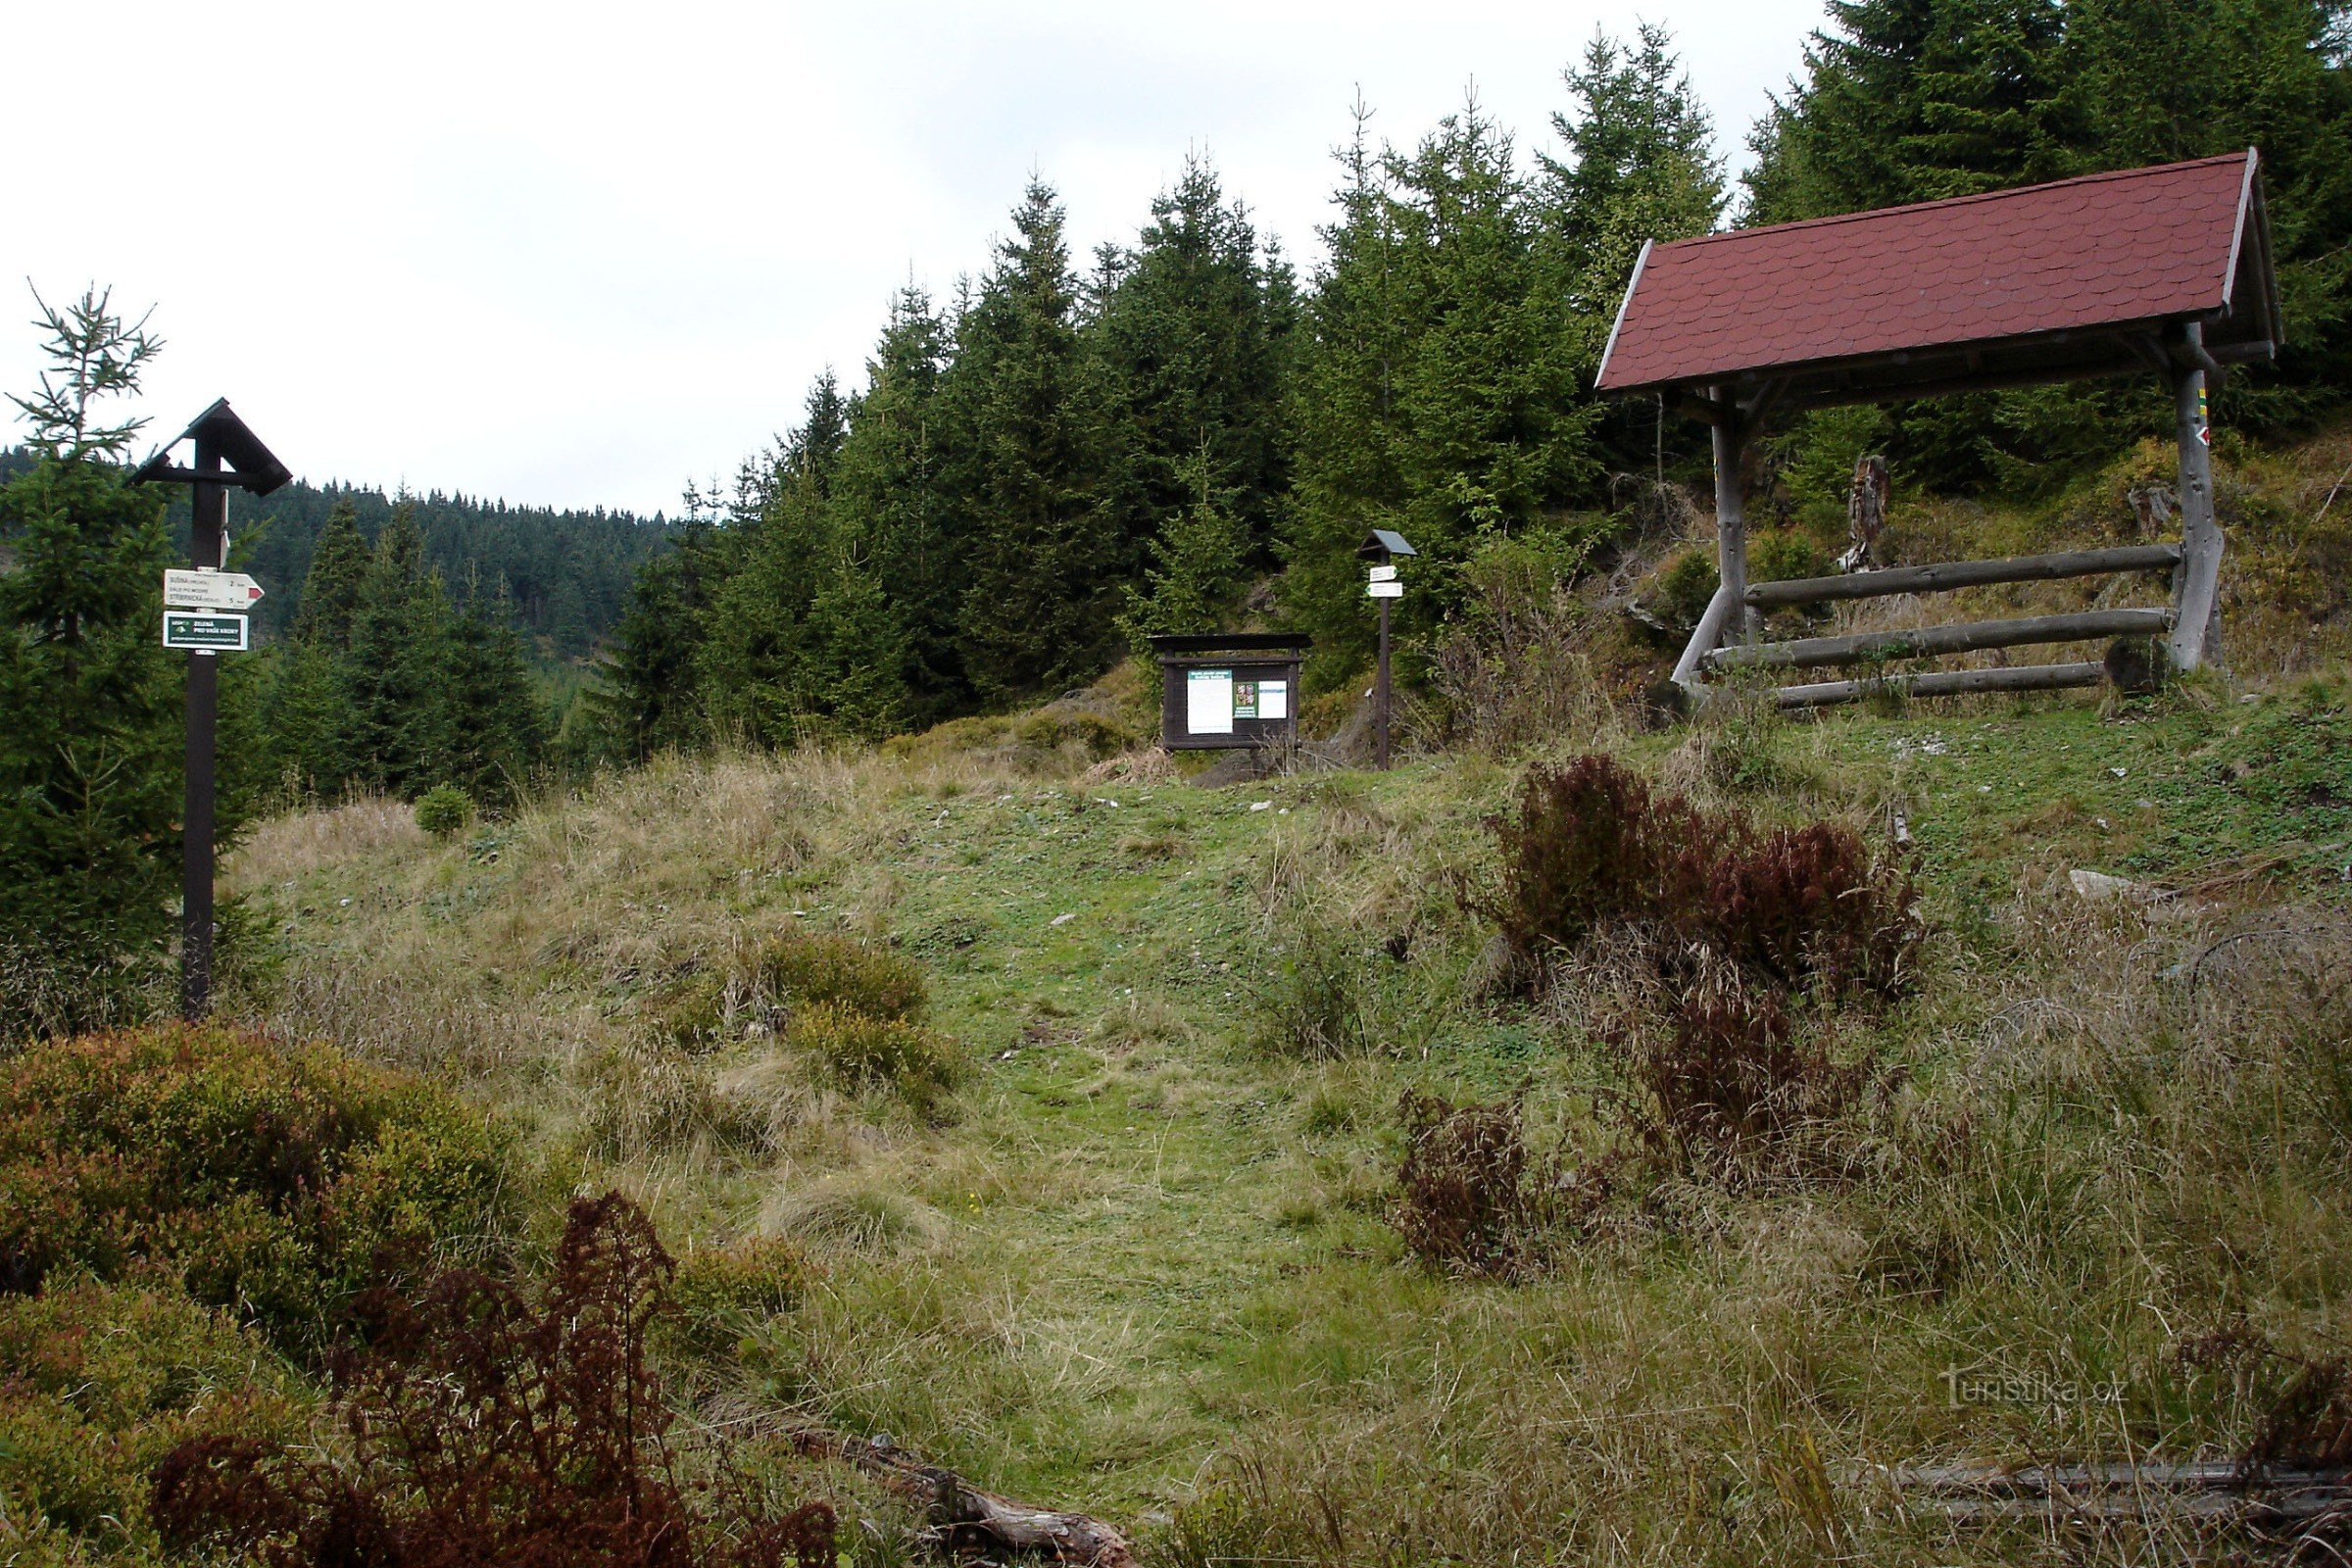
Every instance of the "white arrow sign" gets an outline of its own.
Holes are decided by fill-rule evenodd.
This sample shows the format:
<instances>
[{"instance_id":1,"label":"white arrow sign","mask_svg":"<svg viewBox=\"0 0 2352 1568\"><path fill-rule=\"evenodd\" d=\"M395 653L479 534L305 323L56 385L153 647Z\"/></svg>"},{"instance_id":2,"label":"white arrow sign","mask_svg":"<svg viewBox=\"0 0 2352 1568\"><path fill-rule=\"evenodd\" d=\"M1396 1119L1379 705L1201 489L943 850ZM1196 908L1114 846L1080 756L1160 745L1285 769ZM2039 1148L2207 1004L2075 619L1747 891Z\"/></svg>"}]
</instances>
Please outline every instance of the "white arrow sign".
<instances>
[{"instance_id":1,"label":"white arrow sign","mask_svg":"<svg viewBox=\"0 0 2352 1568\"><path fill-rule=\"evenodd\" d=\"M185 608L243 611L264 596L264 591L250 575L213 570L166 569L163 598L167 605Z\"/></svg>"},{"instance_id":2,"label":"white arrow sign","mask_svg":"<svg viewBox=\"0 0 2352 1568\"><path fill-rule=\"evenodd\" d=\"M1393 564L1371 566L1369 573L1369 582L1386 582L1397 580L1397 568Z\"/></svg>"},{"instance_id":3,"label":"white arrow sign","mask_svg":"<svg viewBox=\"0 0 2352 1568\"><path fill-rule=\"evenodd\" d=\"M1367 584L1367 595L1372 598L1381 599L1402 598L1403 584L1396 581L1374 581Z\"/></svg>"}]
</instances>

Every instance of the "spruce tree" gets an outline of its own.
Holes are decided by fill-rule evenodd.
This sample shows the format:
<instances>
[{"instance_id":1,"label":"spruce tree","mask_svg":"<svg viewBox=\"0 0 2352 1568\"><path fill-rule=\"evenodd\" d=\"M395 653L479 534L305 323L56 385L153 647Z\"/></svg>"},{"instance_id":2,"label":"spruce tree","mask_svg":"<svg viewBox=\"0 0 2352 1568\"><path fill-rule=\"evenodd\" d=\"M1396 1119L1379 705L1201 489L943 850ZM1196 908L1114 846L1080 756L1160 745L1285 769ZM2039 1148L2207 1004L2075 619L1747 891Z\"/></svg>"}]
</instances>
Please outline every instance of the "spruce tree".
<instances>
[{"instance_id":1,"label":"spruce tree","mask_svg":"<svg viewBox=\"0 0 2352 1568\"><path fill-rule=\"evenodd\" d=\"M1243 206L1226 202L1216 172L1204 161L1190 159L1174 188L1156 197L1135 252L1106 255L1099 313L1086 333L1102 387L1100 468L1125 576L1135 574L1162 527L1187 514L1198 501L1189 466L1205 462L1209 483L1244 528L1234 570L1266 560L1279 497L1288 482L1284 373L1294 308L1289 269L1259 241Z\"/></svg>"},{"instance_id":2,"label":"spruce tree","mask_svg":"<svg viewBox=\"0 0 2352 1568\"><path fill-rule=\"evenodd\" d=\"M422 536L415 521L415 504L404 496L379 536L352 618L351 651L345 672L351 772L361 782L408 800L440 779L449 742L439 698L448 655L449 603L439 576L425 562Z\"/></svg>"},{"instance_id":3,"label":"spruce tree","mask_svg":"<svg viewBox=\"0 0 2352 1568\"><path fill-rule=\"evenodd\" d=\"M289 632L294 640L338 657L349 652L353 617L369 568L372 551L359 529L357 507L347 495L335 503L318 536L299 594L299 606Z\"/></svg>"},{"instance_id":4,"label":"spruce tree","mask_svg":"<svg viewBox=\"0 0 2352 1568\"><path fill-rule=\"evenodd\" d=\"M1149 542L1150 558L1142 585L1128 584L1124 591L1128 609L1121 621L1139 657L1148 656L1151 635L1207 633L1225 630L1239 606L1250 533L1229 498L1214 493L1213 466L1205 451L1185 466L1182 476L1196 488L1192 505L1165 522Z\"/></svg>"},{"instance_id":5,"label":"spruce tree","mask_svg":"<svg viewBox=\"0 0 2352 1568\"><path fill-rule=\"evenodd\" d=\"M952 526L942 490L939 381L948 347L946 327L925 292L910 286L894 297L889 319L868 367L868 386L854 408L833 481L834 512L847 542L866 554L872 578L883 589L901 655L900 683L910 722L932 722L968 708L973 690L961 663L959 621L964 580L962 536Z\"/></svg>"},{"instance_id":6,"label":"spruce tree","mask_svg":"<svg viewBox=\"0 0 2352 1568\"><path fill-rule=\"evenodd\" d=\"M446 660L437 695L442 753L436 780L458 784L478 802L495 805L509 804L536 767L545 743L545 727L513 617L512 604L502 588L489 607L473 604L451 621L446 641Z\"/></svg>"},{"instance_id":7,"label":"spruce tree","mask_svg":"<svg viewBox=\"0 0 2352 1568\"><path fill-rule=\"evenodd\" d=\"M701 643L701 613L708 606L712 553L707 524L694 524L668 549L638 567L626 607L595 668L585 699L608 748L621 758L638 761L665 750L690 748L706 738L695 690L696 655Z\"/></svg>"},{"instance_id":8,"label":"spruce tree","mask_svg":"<svg viewBox=\"0 0 2352 1568\"><path fill-rule=\"evenodd\" d=\"M940 385L952 527L962 532L968 573L958 636L963 664L982 699L1003 703L1048 694L1092 678L1107 662L1116 644L1117 549L1097 483L1079 338L1077 283L1070 270L1063 215L1051 188L1034 179L1013 216L1014 236L999 246L997 263L956 324L956 354Z\"/></svg>"},{"instance_id":9,"label":"spruce tree","mask_svg":"<svg viewBox=\"0 0 2352 1568\"><path fill-rule=\"evenodd\" d=\"M161 341L113 314L108 295L93 290L63 310L40 305L51 367L32 395L15 400L33 425L33 466L0 488L0 544L12 558L0 582L0 876L10 895L0 906L0 1030L71 1029L123 1006L145 961L161 956L172 926L181 846L181 684L173 658L160 647L161 572L171 563L161 493L127 487L120 462L142 421L107 422L105 398L133 391ZM236 825L238 802L224 797L219 825L223 841Z\"/></svg>"},{"instance_id":10,"label":"spruce tree","mask_svg":"<svg viewBox=\"0 0 2352 1568\"><path fill-rule=\"evenodd\" d=\"M1543 159L1553 220L1559 229L1577 308L1594 364L1643 240L1669 241L1711 231L1724 212L1728 192L1711 118L1692 87L1665 28L1644 23L1628 42L1597 32L1579 67L1562 74L1572 105L1551 120L1566 156Z\"/></svg>"},{"instance_id":11,"label":"spruce tree","mask_svg":"<svg viewBox=\"0 0 2352 1568\"><path fill-rule=\"evenodd\" d=\"M1409 152L1352 153L1341 225L1328 234L1332 257L1308 313L1309 340L1302 350L1298 472L1283 594L1293 612L1315 634L1325 675L1368 654L1371 639L1353 549L1369 526L1396 527L1422 552L1399 615L1407 632L1436 625L1459 600L1458 564L1486 538L1528 527L1592 488L1601 472L1592 435L1597 410L1579 383L1584 351L1571 309L1565 261L1516 165L1510 140L1472 103Z\"/></svg>"}]
</instances>

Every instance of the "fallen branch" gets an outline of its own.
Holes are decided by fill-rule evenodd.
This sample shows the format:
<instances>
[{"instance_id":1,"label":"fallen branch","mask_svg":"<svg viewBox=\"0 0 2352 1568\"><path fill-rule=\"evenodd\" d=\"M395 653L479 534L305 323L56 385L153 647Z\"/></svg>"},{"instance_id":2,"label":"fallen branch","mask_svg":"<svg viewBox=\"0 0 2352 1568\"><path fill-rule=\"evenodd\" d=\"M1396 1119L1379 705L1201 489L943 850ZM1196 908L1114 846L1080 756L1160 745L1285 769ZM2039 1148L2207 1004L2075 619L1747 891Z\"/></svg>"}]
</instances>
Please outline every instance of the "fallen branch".
<instances>
[{"instance_id":1,"label":"fallen branch","mask_svg":"<svg viewBox=\"0 0 2352 1568\"><path fill-rule=\"evenodd\" d=\"M803 1455L852 1464L925 1508L934 1544L945 1551L1032 1553L1079 1568L1134 1568L1133 1548L1115 1529L1082 1514L1042 1509L976 1488L952 1471L923 1463L897 1448L887 1437L865 1440L821 1428L797 1428L786 1435Z\"/></svg>"}]
</instances>

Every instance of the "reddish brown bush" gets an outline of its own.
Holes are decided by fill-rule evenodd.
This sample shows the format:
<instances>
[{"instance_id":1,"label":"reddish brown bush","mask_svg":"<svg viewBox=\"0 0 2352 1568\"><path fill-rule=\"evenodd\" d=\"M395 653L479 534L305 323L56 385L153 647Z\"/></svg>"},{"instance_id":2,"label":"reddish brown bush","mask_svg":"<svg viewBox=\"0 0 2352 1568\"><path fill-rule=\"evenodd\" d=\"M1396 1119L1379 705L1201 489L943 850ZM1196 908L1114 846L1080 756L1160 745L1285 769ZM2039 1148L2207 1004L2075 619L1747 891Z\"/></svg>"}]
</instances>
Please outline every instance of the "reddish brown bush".
<instances>
[{"instance_id":1,"label":"reddish brown bush","mask_svg":"<svg viewBox=\"0 0 2352 1568\"><path fill-rule=\"evenodd\" d=\"M1522 955L1539 960L1553 951L1576 947L1599 925L1659 918L1693 904L1703 884L1702 826L1698 813L1680 796L1655 797L1646 782L1604 756L1584 756L1560 767L1533 766L1523 780L1518 816L1493 818L1489 824L1502 851L1503 874L1499 890L1471 899Z\"/></svg>"},{"instance_id":2,"label":"reddish brown bush","mask_svg":"<svg viewBox=\"0 0 2352 1568\"><path fill-rule=\"evenodd\" d=\"M151 1517L170 1544L224 1547L279 1568L451 1568L487 1562L541 1568L784 1568L833 1564L834 1515L822 1502L771 1516L728 1476L715 1491L691 1489L666 1436L669 1418L645 1348L674 1267L643 1212L619 1195L574 1202L550 1280L535 1294L471 1269L444 1272L417 1298L379 1289L362 1303L368 1345L340 1358L335 1375L352 1453L342 1465L309 1451L233 1437L204 1438L172 1450L155 1470Z\"/></svg>"},{"instance_id":3,"label":"reddish brown bush","mask_svg":"<svg viewBox=\"0 0 2352 1568\"><path fill-rule=\"evenodd\" d=\"M1849 1105L1866 1081L1863 1070L1834 1062L1816 1030L1802 1029L1776 996L1736 993L1684 1000L1677 1007L1669 1030L1635 1053L1635 1072L1648 1100L1647 1113L1640 1119L1640 1131L1652 1148L1687 1162L1706 1152L1745 1153L1802 1123L1835 1117Z\"/></svg>"},{"instance_id":4,"label":"reddish brown bush","mask_svg":"<svg viewBox=\"0 0 2352 1568\"><path fill-rule=\"evenodd\" d=\"M1454 1271L1501 1277L1523 1274L1539 1264L1546 1237L1591 1219L1609 1196L1612 1178L1606 1165L1571 1174L1557 1158L1536 1156L1526 1145L1521 1107L1511 1101L1458 1106L1439 1096L1407 1090L1398 1107L1408 1146L1398 1173L1399 1198L1394 1221L1408 1248L1426 1262Z\"/></svg>"},{"instance_id":5,"label":"reddish brown bush","mask_svg":"<svg viewBox=\"0 0 2352 1568\"><path fill-rule=\"evenodd\" d=\"M1908 983L1908 962L1924 933L1912 880L1900 863L1874 856L1851 829L1824 821L1796 829L1760 830L1741 812L1702 813L1681 795L1659 792L1607 757L1586 756L1561 766L1529 769L1516 817L1492 821L1503 860L1499 884L1468 898L1539 973L1544 959L1577 948L1597 930L1614 925L1642 927L1675 939L1713 950L1769 989L1894 996Z\"/></svg>"}]
</instances>

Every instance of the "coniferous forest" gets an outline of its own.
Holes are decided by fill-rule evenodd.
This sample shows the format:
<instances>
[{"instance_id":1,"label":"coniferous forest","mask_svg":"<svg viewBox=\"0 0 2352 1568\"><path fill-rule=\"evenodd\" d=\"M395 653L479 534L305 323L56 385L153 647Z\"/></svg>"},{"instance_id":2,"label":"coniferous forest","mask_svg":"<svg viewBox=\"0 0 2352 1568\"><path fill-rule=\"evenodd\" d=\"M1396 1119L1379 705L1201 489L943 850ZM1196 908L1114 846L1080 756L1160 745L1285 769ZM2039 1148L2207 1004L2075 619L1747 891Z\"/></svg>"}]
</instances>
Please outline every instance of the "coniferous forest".
<instances>
[{"instance_id":1,"label":"coniferous forest","mask_svg":"<svg viewBox=\"0 0 2352 1568\"><path fill-rule=\"evenodd\" d=\"M1358 672L1370 653L1351 548L1369 526L1397 528L1424 552L1399 625L1426 639L1459 609L1462 565L1506 540L1568 571L1607 551L1643 482L1696 471L1699 429L1652 408L1603 406L1591 384L1639 244L1738 224L1790 220L2260 146L2279 258L2289 344L2276 372L2233 385L2220 416L2255 434L2295 429L2340 402L2352 359L2352 97L2343 6L2312 0L2230 0L2190 7L2114 0L1836 0L1796 80L1748 137L1754 164L1739 187L1663 27L1594 41L1564 71L1562 106L1544 128L1500 126L1472 101L1419 137L1391 144L1360 120L1339 149L1331 216L1301 270L1206 162L1192 161L1129 244L1073 256L1056 193L1040 179L1021 194L989 270L940 298L912 287L896 297L858 388L820 377L794 427L720 494L698 496L672 547L646 564L608 647L600 701L612 744L629 756L728 734L765 744L896 730L1055 694L1098 675L1143 632L1281 622L1318 639L1309 680L1328 685ZM1833 411L1775 435L1772 502L1784 521L1842 483L1857 451L1884 450L1908 481L1947 492L2035 494L2167 426L2167 406L2150 387L2089 386L1984 394L1909 409Z\"/></svg>"}]
</instances>

